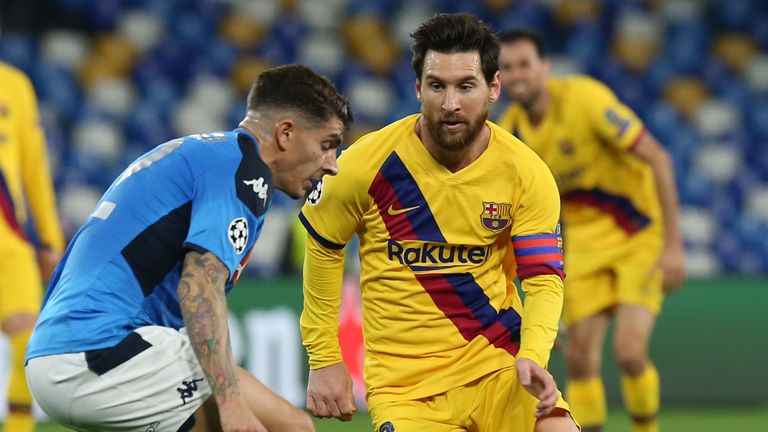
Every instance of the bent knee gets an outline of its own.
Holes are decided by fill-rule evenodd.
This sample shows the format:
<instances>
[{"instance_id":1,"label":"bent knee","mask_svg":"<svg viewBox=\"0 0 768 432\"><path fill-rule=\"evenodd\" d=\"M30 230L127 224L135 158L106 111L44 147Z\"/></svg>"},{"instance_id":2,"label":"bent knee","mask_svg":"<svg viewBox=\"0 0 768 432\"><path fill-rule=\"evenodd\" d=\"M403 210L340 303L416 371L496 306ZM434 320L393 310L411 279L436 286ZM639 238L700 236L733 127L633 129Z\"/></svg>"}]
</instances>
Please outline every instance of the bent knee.
<instances>
[{"instance_id":1,"label":"bent knee","mask_svg":"<svg viewBox=\"0 0 768 432\"><path fill-rule=\"evenodd\" d=\"M18 313L12 314L5 318L0 325L1 331L10 337L14 336L17 334L32 330L34 327L36 320L36 314L27 312Z\"/></svg>"},{"instance_id":2,"label":"bent knee","mask_svg":"<svg viewBox=\"0 0 768 432\"><path fill-rule=\"evenodd\" d=\"M588 350L584 350L573 347L569 347L566 353L566 358L567 368L570 376L577 379L583 379L598 375L600 371L600 366L601 360L600 353L593 353Z\"/></svg>"},{"instance_id":3,"label":"bent knee","mask_svg":"<svg viewBox=\"0 0 768 432\"><path fill-rule=\"evenodd\" d=\"M615 354L616 361L620 369L625 373L634 376L639 375L644 369L648 361L647 354L645 350L639 347L631 345L627 347L616 347Z\"/></svg>"},{"instance_id":4,"label":"bent knee","mask_svg":"<svg viewBox=\"0 0 768 432\"><path fill-rule=\"evenodd\" d=\"M314 424L310 416L306 412L297 409L297 414L295 417L295 426L294 430L298 432L315 432Z\"/></svg>"}]
</instances>

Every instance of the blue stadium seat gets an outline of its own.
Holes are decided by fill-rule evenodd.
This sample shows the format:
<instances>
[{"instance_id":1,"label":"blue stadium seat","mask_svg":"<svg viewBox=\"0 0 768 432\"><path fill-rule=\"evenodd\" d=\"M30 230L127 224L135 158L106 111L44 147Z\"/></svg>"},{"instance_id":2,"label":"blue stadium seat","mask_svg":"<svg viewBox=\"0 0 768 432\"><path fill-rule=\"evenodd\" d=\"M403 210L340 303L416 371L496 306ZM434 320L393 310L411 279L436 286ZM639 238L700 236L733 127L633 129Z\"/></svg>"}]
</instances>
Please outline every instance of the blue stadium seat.
<instances>
[{"instance_id":1,"label":"blue stadium seat","mask_svg":"<svg viewBox=\"0 0 768 432\"><path fill-rule=\"evenodd\" d=\"M752 102L749 107L745 110L746 118L746 124L755 141L768 141L768 98L760 98ZM763 147L762 150L766 150Z\"/></svg>"},{"instance_id":2,"label":"blue stadium seat","mask_svg":"<svg viewBox=\"0 0 768 432\"><path fill-rule=\"evenodd\" d=\"M232 43L223 39L214 36L205 41L205 52L209 54L200 56L197 60L196 65L197 70L195 75L206 74L210 74L222 78L228 77L239 55L238 50Z\"/></svg>"},{"instance_id":3,"label":"blue stadium seat","mask_svg":"<svg viewBox=\"0 0 768 432\"><path fill-rule=\"evenodd\" d=\"M663 56L675 65L675 69L680 73L685 74L696 74L700 69L707 56L710 35L706 25L698 21L686 21L674 23L668 28L667 38L662 45L664 48Z\"/></svg>"},{"instance_id":4,"label":"blue stadium seat","mask_svg":"<svg viewBox=\"0 0 768 432\"><path fill-rule=\"evenodd\" d=\"M711 42L729 30L745 32L755 40L763 57L768 54L768 10L762 0L733 0L704 3L701 16L665 15L662 3L630 0L600 0L600 16L567 23L556 20L557 3L534 0L510 0L508 10L491 13L483 0L426 0L422 6L439 12L473 12L502 31L515 26L532 27L544 32L552 55L561 56L611 86L622 99L636 111L673 156L682 202L708 212L723 229L709 251L707 243L694 245L705 256L716 256L720 267L727 272L768 272L767 222L742 216L750 193L768 182L768 94L756 94L742 74L733 72L711 54ZM159 43L138 57L127 78L138 91L135 108L122 120L90 105L77 72L42 57L37 37L8 30L0 38L0 58L29 73L39 95L53 158L60 161L57 183L67 195L67 214L83 216L77 206L87 202L98 188L105 188L123 166L148 149L178 134L172 123L173 116L194 91L194 84L200 77L213 76L220 82L228 81L234 67L242 58L254 58L274 65L299 61L309 38L314 37L301 6L289 10L289 2L272 0L279 11L256 48L240 48L219 36L219 21L236 6L234 2L211 0L59 0L57 4L71 14L79 14L88 27L82 30L84 35L111 34L123 12L141 10L168 26ZM660 98L667 82L677 77L701 77L715 99L734 105L742 117L743 129L719 131L711 138L743 158L744 166L732 181L717 182L712 179L717 173L698 172L694 163L702 147L701 125L685 117ZM420 105L414 96L414 78L406 45L388 72L374 73L353 59L343 41L337 44L344 52L336 68L329 71L338 87L346 93L357 87L360 100L371 100L384 78L393 95L391 106L382 111L356 107L357 124L374 127L418 111ZM664 23L659 53L645 74L633 74L612 57L611 44L618 36L618 19L627 12L640 12ZM73 133L82 122L105 121L119 129L126 141L117 160L90 153L74 142ZM355 17L376 17L390 25L413 4L404 0L361 0L342 2L346 15L339 20L349 20ZM235 127L246 109L242 94L236 102L222 110L228 127ZM274 203L285 208L295 208L296 203L280 193ZM378 86L370 91L360 91L360 82Z\"/></svg>"},{"instance_id":5,"label":"blue stadium seat","mask_svg":"<svg viewBox=\"0 0 768 432\"><path fill-rule=\"evenodd\" d=\"M0 41L0 60L10 64L30 74L36 65L38 56L37 41L27 34L13 31L3 32Z\"/></svg>"},{"instance_id":6,"label":"blue stadium seat","mask_svg":"<svg viewBox=\"0 0 768 432\"><path fill-rule=\"evenodd\" d=\"M42 103L45 103L54 108L62 120L68 122L75 116L78 107L81 106L82 96L80 89L71 71L61 66L49 64L43 60L38 64L32 77L38 97Z\"/></svg>"},{"instance_id":7,"label":"blue stadium seat","mask_svg":"<svg viewBox=\"0 0 768 432\"><path fill-rule=\"evenodd\" d=\"M763 2L759 0L755 1L751 0L729 0L727 1L717 2L715 8L716 8L714 16L716 25L722 29L731 30L741 30L748 27L750 23L753 11Z\"/></svg>"},{"instance_id":8,"label":"blue stadium seat","mask_svg":"<svg viewBox=\"0 0 768 432\"><path fill-rule=\"evenodd\" d=\"M565 40L565 52L572 60L584 68L594 73L600 70L594 70L604 55L606 47L606 36L603 32L602 28L596 23L584 23L572 28Z\"/></svg>"},{"instance_id":9,"label":"blue stadium seat","mask_svg":"<svg viewBox=\"0 0 768 432\"><path fill-rule=\"evenodd\" d=\"M114 29L118 18L123 9L122 5L120 0L100 0L91 2L84 11L89 23L94 30L103 31L108 31Z\"/></svg>"},{"instance_id":10,"label":"blue stadium seat","mask_svg":"<svg viewBox=\"0 0 768 432\"><path fill-rule=\"evenodd\" d=\"M163 111L161 106L154 104L150 99L146 99L138 104L126 121L124 130L127 139L135 145L139 145L144 152L176 136L170 125L168 113Z\"/></svg>"},{"instance_id":11,"label":"blue stadium seat","mask_svg":"<svg viewBox=\"0 0 768 432\"><path fill-rule=\"evenodd\" d=\"M501 31L516 27L533 28L542 33L546 34L553 28L551 11L546 5L537 1L523 0L514 2L511 8L493 21L494 27Z\"/></svg>"}]
</instances>

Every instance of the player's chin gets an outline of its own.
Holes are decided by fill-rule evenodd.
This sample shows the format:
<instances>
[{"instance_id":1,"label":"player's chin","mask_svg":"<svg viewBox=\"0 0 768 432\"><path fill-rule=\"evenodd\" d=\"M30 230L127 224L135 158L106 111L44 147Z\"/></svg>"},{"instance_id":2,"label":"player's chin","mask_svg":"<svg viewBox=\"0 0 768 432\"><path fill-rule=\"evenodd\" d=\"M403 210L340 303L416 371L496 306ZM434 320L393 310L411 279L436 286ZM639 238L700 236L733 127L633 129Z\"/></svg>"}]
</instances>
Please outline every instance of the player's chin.
<instances>
[{"instance_id":1,"label":"player's chin","mask_svg":"<svg viewBox=\"0 0 768 432\"><path fill-rule=\"evenodd\" d=\"M312 191L313 187L313 183L308 180L301 184L296 186L295 190L283 191L293 199L298 199L307 198L308 194Z\"/></svg>"}]
</instances>

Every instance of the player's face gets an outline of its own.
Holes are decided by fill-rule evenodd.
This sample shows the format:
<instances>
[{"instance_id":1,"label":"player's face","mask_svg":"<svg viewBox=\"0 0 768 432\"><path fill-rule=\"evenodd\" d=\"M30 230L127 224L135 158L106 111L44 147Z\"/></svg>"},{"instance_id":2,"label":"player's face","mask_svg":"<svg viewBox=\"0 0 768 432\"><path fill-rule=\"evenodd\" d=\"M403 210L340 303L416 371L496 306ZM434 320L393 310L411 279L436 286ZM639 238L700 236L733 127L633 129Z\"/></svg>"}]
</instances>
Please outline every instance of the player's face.
<instances>
[{"instance_id":1,"label":"player's face","mask_svg":"<svg viewBox=\"0 0 768 432\"><path fill-rule=\"evenodd\" d=\"M426 54L421 78L416 84L417 95L421 103L421 111L430 136L438 146L449 151L456 151L468 147L480 133L488 116L489 104L498 98L500 87L497 74L490 86L486 81L482 72L480 56L478 51L454 53L441 53L430 50Z\"/></svg>"},{"instance_id":2,"label":"player's face","mask_svg":"<svg viewBox=\"0 0 768 432\"><path fill-rule=\"evenodd\" d=\"M543 90L549 70L549 62L539 57L534 43L528 40L519 40L514 42L500 44L499 67L501 83L508 95L512 100L525 106L531 106L536 100Z\"/></svg>"},{"instance_id":3,"label":"player's face","mask_svg":"<svg viewBox=\"0 0 768 432\"><path fill-rule=\"evenodd\" d=\"M336 152L342 140L343 130L343 122L339 119L335 117L319 124L311 123L305 120L297 119L286 143L286 151L282 160L273 174L276 186L294 199L302 198L313 186L313 182L318 180L324 175L336 175L338 171Z\"/></svg>"}]
</instances>

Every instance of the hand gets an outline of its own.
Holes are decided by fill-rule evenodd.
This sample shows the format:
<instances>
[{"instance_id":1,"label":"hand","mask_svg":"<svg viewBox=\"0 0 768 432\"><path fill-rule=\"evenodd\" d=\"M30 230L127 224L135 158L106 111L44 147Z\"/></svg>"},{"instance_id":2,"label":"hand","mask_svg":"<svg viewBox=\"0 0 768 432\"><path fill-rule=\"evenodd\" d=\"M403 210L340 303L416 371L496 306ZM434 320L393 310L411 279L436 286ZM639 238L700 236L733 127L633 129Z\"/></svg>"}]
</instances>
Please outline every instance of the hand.
<instances>
[{"instance_id":1,"label":"hand","mask_svg":"<svg viewBox=\"0 0 768 432\"><path fill-rule=\"evenodd\" d=\"M220 422L222 427L222 432L268 432L265 426L259 420L248 406L246 402L239 398L230 398L226 402L218 404Z\"/></svg>"},{"instance_id":2,"label":"hand","mask_svg":"<svg viewBox=\"0 0 768 432\"><path fill-rule=\"evenodd\" d=\"M38 250L38 263L42 279L44 284L48 283L61 257L61 253L52 250L47 248L42 248Z\"/></svg>"},{"instance_id":3,"label":"hand","mask_svg":"<svg viewBox=\"0 0 768 432\"><path fill-rule=\"evenodd\" d=\"M558 398L557 388L553 377L548 371L529 359L525 358L518 358L516 361L516 367L520 383L527 391L540 400L536 407L537 408L536 417L539 418L547 415L555 408Z\"/></svg>"},{"instance_id":4,"label":"hand","mask_svg":"<svg viewBox=\"0 0 768 432\"><path fill-rule=\"evenodd\" d=\"M673 244L668 244L663 250L659 260L659 264L663 273L663 289L665 293L671 293L678 289L682 285L686 278L685 257L685 251L681 241Z\"/></svg>"},{"instance_id":5,"label":"hand","mask_svg":"<svg viewBox=\"0 0 768 432\"><path fill-rule=\"evenodd\" d=\"M342 421L349 421L356 410L352 389L352 381L349 373L343 362L310 371L309 374L307 392L307 407L314 416L322 418L334 417Z\"/></svg>"}]
</instances>

